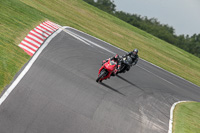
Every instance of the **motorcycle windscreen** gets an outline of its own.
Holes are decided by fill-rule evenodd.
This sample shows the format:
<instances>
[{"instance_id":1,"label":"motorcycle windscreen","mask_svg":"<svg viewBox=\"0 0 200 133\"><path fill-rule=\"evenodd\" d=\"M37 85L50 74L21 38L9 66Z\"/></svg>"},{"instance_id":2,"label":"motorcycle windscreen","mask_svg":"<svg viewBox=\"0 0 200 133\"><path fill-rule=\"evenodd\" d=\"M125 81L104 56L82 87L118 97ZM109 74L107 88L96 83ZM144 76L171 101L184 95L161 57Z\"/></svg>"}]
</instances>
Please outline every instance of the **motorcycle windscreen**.
<instances>
[{"instance_id":1,"label":"motorcycle windscreen","mask_svg":"<svg viewBox=\"0 0 200 133\"><path fill-rule=\"evenodd\" d=\"M116 62L112 61L110 61L110 65L116 65Z\"/></svg>"}]
</instances>

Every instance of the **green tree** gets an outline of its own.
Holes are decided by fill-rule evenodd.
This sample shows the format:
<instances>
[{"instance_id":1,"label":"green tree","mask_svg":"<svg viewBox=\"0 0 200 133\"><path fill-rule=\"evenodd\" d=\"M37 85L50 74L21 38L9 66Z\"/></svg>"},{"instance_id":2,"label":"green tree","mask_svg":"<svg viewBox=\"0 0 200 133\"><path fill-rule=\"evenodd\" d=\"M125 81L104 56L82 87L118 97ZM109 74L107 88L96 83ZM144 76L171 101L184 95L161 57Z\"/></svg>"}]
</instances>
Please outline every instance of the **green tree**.
<instances>
[{"instance_id":1,"label":"green tree","mask_svg":"<svg viewBox=\"0 0 200 133\"><path fill-rule=\"evenodd\" d=\"M115 5L113 0L97 0L96 2L93 0L83 0L86 2L97 7L98 8L113 15L126 22L134 26L151 34L163 40L179 47L199 57L200 57L200 34L195 34L190 37L189 35L183 36L185 35L181 35L177 36L175 33L175 29L167 24L162 24L155 18L149 18L145 16L143 17L139 15L135 14L132 14L121 11L116 11L116 5Z\"/></svg>"},{"instance_id":2,"label":"green tree","mask_svg":"<svg viewBox=\"0 0 200 133\"><path fill-rule=\"evenodd\" d=\"M96 5L97 3L98 8L99 8L109 13L113 13L117 10L115 10L116 6L114 3L114 1L106 0L97 0Z\"/></svg>"}]
</instances>

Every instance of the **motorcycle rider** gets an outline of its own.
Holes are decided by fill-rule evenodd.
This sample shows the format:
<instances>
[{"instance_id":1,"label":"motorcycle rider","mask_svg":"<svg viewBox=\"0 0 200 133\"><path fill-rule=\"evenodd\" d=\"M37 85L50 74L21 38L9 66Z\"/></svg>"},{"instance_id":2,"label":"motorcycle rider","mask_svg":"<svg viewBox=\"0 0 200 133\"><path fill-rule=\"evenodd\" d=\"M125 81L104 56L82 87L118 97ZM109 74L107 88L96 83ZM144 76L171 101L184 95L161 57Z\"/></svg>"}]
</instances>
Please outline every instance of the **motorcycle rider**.
<instances>
[{"instance_id":1,"label":"motorcycle rider","mask_svg":"<svg viewBox=\"0 0 200 133\"><path fill-rule=\"evenodd\" d=\"M134 49L133 51L127 53L124 57L130 56L132 59L132 65L131 66L136 65L138 61L139 56L138 55L138 49ZM127 69L128 72L130 70L130 65Z\"/></svg>"},{"instance_id":2,"label":"motorcycle rider","mask_svg":"<svg viewBox=\"0 0 200 133\"><path fill-rule=\"evenodd\" d=\"M115 70L111 75L111 76L115 76L117 72L119 69L121 63L120 62L120 58L118 54L117 53L114 57L110 58L111 61L112 60L117 63L117 68ZM103 61L102 65L107 62L108 62L109 59L106 59L106 60Z\"/></svg>"}]
</instances>

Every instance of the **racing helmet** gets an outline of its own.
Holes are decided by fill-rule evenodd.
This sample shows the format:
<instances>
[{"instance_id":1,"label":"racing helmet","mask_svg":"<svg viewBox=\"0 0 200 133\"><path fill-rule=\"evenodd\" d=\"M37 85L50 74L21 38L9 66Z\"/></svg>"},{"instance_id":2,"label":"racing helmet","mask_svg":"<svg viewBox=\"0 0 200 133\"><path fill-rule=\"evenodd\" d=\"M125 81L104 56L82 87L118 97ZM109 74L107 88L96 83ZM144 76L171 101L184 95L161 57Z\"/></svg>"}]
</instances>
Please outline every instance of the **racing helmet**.
<instances>
[{"instance_id":1,"label":"racing helmet","mask_svg":"<svg viewBox=\"0 0 200 133\"><path fill-rule=\"evenodd\" d=\"M137 55L138 53L138 49L134 49L132 53L134 54L132 55Z\"/></svg>"}]
</instances>

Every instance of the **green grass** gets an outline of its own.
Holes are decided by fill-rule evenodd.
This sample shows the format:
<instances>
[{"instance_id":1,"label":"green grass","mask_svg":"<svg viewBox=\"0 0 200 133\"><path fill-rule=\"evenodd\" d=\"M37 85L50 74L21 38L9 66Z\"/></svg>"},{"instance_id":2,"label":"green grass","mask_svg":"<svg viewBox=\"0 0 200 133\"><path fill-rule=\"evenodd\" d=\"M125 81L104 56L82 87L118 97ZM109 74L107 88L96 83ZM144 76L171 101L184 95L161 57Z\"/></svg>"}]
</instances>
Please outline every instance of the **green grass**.
<instances>
[{"instance_id":1,"label":"green grass","mask_svg":"<svg viewBox=\"0 0 200 133\"><path fill-rule=\"evenodd\" d=\"M29 31L41 22L48 19L49 20L64 26L70 26L83 31L110 43L114 45L127 51L130 51L135 48L139 48L139 56L146 60L155 64L188 80L200 86L200 59L180 49L157 38L126 23L86 3L81 0L1 0L0 3L0 73L0 90L2 90L13 78L16 73L30 58L26 53L17 46L26 35Z\"/></svg>"},{"instance_id":2,"label":"green grass","mask_svg":"<svg viewBox=\"0 0 200 133\"><path fill-rule=\"evenodd\" d=\"M200 133L200 103L198 102L188 102L184 103L181 103L176 105L174 112L174 116L173 129L173 133Z\"/></svg>"}]
</instances>

